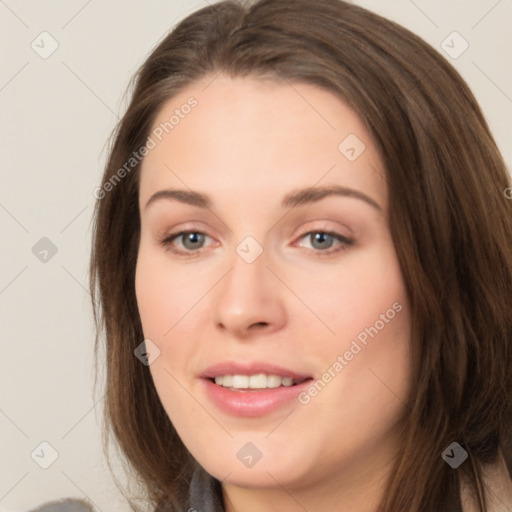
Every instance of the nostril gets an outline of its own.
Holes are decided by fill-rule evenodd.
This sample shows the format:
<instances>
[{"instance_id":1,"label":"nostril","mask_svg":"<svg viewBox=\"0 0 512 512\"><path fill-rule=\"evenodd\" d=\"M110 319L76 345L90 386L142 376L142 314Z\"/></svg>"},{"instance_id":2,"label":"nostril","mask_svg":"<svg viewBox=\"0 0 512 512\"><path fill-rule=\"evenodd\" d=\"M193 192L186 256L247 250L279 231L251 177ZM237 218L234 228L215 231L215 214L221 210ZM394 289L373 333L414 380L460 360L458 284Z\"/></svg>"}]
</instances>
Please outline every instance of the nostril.
<instances>
[{"instance_id":1,"label":"nostril","mask_svg":"<svg viewBox=\"0 0 512 512\"><path fill-rule=\"evenodd\" d=\"M253 328L259 326L264 326L264 327L268 325L268 323L264 322L258 322L256 323L251 325L250 328Z\"/></svg>"}]
</instances>

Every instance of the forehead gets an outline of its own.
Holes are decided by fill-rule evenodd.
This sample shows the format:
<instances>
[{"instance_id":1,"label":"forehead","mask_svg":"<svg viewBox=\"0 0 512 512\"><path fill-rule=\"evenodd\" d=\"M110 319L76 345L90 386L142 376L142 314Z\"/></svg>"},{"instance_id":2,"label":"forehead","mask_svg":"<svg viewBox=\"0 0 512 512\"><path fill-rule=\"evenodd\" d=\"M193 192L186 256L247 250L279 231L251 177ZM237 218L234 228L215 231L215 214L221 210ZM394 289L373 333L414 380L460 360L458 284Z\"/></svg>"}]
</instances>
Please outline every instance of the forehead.
<instances>
[{"instance_id":1,"label":"forehead","mask_svg":"<svg viewBox=\"0 0 512 512\"><path fill-rule=\"evenodd\" d=\"M279 82L254 78L230 78L220 74L216 77L206 77L190 86L166 102L160 110L153 124L150 136L154 139L155 147L145 156L141 170L140 194L142 202L159 188L171 187L188 188L205 192L213 196L217 194L234 194L249 201L260 194L271 195L274 191L280 197L293 188L320 185L337 184L358 189L373 197L385 207L386 191L383 167L379 154L363 122L349 106L330 92L311 84Z\"/></svg>"}]
</instances>

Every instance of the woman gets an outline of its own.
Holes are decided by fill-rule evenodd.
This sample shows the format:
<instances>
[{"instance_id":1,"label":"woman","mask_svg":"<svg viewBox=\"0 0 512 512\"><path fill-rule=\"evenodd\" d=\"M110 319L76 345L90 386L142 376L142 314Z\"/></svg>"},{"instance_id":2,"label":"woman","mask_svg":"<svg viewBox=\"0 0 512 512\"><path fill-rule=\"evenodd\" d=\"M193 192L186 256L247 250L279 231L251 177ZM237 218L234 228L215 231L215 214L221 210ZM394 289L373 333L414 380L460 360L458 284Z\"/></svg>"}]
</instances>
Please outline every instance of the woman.
<instances>
[{"instance_id":1,"label":"woman","mask_svg":"<svg viewBox=\"0 0 512 512\"><path fill-rule=\"evenodd\" d=\"M98 190L91 278L97 328L105 332L107 363L106 421L147 494L147 502L158 510L329 510L361 512L511 510L512 340L512 202L506 198L511 180L475 99L460 76L438 53L405 29L366 10L338 0L260 0L245 6L226 0L188 16L158 45L138 72L131 102L116 132L101 186Z\"/></svg>"}]
</instances>

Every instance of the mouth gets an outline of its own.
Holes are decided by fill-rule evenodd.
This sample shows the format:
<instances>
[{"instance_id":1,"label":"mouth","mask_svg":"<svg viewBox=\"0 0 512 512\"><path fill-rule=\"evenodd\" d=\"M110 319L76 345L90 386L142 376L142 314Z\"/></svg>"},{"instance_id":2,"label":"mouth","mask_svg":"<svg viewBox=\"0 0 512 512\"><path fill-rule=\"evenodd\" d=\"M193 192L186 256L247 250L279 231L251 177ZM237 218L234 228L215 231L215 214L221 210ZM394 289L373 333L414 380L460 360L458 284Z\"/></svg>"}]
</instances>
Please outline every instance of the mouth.
<instances>
[{"instance_id":1,"label":"mouth","mask_svg":"<svg viewBox=\"0 0 512 512\"><path fill-rule=\"evenodd\" d=\"M228 362L215 365L207 369L200 377L204 384L203 390L207 399L220 410L232 416L245 417L265 416L284 407L299 406L298 395L307 388L314 379L306 374L300 374L285 368L267 363L237 363Z\"/></svg>"}]
</instances>

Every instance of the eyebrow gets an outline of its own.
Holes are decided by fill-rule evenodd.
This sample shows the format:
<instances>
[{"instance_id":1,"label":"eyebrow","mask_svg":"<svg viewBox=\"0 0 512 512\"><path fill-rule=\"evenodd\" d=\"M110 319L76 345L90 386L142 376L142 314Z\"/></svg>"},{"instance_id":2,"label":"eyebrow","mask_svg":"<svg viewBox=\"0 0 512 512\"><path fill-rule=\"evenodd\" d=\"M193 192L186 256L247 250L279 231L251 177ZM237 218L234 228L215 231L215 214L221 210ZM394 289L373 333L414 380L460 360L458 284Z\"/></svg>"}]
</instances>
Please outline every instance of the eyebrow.
<instances>
[{"instance_id":1,"label":"eyebrow","mask_svg":"<svg viewBox=\"0 0 512 512\"><path fill-rule=\"evenodd\" d=\"M292 191L284 197L281 204L282 208L291 208L316 202L324 198L331 196L339 196L356 198L365 202L380 211L382 211L382 207L373 199L365 194L357 190L337 185L307 188ZM180 201L182 203L206 209L211 209L212 203L210 197L202 193L190 190L166 189L156 192L150 197L145 206L146 210L150 204L163 199Z\"/></svg>"}]
</instances>

